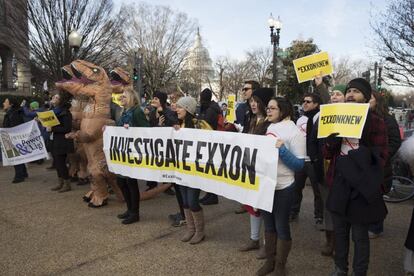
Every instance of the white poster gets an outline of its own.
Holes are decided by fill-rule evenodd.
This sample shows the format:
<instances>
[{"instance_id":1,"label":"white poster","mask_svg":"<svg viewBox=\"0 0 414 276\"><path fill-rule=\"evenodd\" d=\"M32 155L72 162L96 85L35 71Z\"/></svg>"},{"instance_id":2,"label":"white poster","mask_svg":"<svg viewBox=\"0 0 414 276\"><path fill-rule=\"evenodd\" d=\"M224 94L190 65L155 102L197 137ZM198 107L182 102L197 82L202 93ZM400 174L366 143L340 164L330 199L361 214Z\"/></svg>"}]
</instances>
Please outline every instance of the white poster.
<instances>
[{"instance_id":1,"label":"white poster","mask_svg":"<svg viewBox=\"0 0 414 276\"><path fill-rule=\"evenodd\" d=\"M186 186L200 189L207 192L211 192L256 208L265 210L272 211L274 191L276 186L278 154L274 138L263 136L219 131L192 129L181 129L177 131L172 128L140 128L106 127L104 134L104 150L109 170L115 173L133 178L161 182L172 182Z\"/></svg>"},{"instance_id":2,"label":"white poster","mask_svg":"<svg viewBox=\"0 0 414 276\"><path fill-rule=\"evenodd\" d=\"M36 121L33 120L11 128L0 128L0 141L1 145L3 166L17 165L49 157L46 149L44 140L41 134L40 130Z\"/></svg>"}]
</instances>

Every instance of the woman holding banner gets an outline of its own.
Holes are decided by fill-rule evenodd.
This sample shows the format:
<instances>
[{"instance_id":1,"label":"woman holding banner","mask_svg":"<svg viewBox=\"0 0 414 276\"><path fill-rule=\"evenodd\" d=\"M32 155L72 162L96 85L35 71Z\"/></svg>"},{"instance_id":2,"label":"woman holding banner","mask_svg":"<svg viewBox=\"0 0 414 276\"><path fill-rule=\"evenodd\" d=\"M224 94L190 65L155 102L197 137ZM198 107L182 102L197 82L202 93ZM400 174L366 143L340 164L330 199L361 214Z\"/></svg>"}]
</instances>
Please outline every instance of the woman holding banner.
<instances>
[{"instance_id":1,"label":"woman holding banner","mask_svg":"<svg viewBox=\"0 0 414 276\"><path fill-rule=\"evenodd\" d=\"M205 238L204 229L204 218L203 211L200 205L199 201L200 189L193 188L184 186L180 186L179 190L182 194L185 217L187 224L187 231L181 239L184 242L190 242L190 244L198 244ZM174 127L177 131L181 128L192 128L213 129L204 121L195 119L195 116L197 103L195 99L189 96L180 98L177 102L177 110L176 110L180 125L175 125Z\"/></svg>"},{"instance_id":2,"label":"woman holding banner","mask_svg":"<svg viewBox=\"0 0 414 276\"><path fill-rule=\"evenodd\" d=\"M66 192L71 190L70 179L66 162L68 153L74 152L74 147L73 140L64 138L66 134L72 131L72 116L69 110L71 105L70 101L72 97L71 94L62 91L52 97L51 103L54 108L55 113L60 124L52 127L47 127L46 130L51 133L49 138L52 142L51 150L53 155L54 163L56 167L58 178L58 185L52 188L52 191Z\"/></svg>"},{"instance_id":3,"label":"woman holding banner","mask_svg":"<svg viewBox=\"0 0 414 276\"><path fill-rule=\"evenodd\" d=\"M292 104L285 98L278 97L270 99L267 109L267 120L271 123L267 130L266 135L276 139L276 147L279 153L279 160L277 170L277 182L274 195L273 212L262 211L265 225L265 239L266 261L264 265L258 270L257 275L265 275L275 270L276 275L286 275L285 267L292 243L289 224L289 217L294 189L294 172L299 170L303 167L306 154L306 143L305 138L293 121L291 119L294 113Z\"/></svg>"},{"instance_id":4,"label":"woman holding banner","mask_svg":"<svg viewBox=\"0 0 414 276\"><path fill-rule=\"evenodd\" d=\"M274 95L273 89L267 88L259 88L254 91L249 101L250 108L253 115L250 121L249 129L248 134L253 134L264 135L269 124L265 119L266 117L266 106L270 100ZM260 231L262 220L262 216L259 210L255 210L250 206L244 205L244 207L250 215L250 238L248 242L238 249L240 251L245 252L247 251L259 249L260 245ZM259 259L265 258L265 252L263 246L256 257Z\"/></svg>"},{"instance_id":5,"label":"woman holding banner","mask_svg":"<svg viewBox=\"0 0 414 276\"><path fill-rule=\"evenodd\" d=\"M133 127L148 127L149 125L144 113L139 105L137 94L132 88L125 88L123 94L120 98L120 102L123 109L122 114L115 124L118 126L122 126L126 128ZM137 179L130 178L125 176L117 175L117 183L123 195L127 205L127 210L123 213L118 215L117 218L122 219L122 224L130 224L139 221L139 208L140 196Z\"/></svg>"}]
</instances>

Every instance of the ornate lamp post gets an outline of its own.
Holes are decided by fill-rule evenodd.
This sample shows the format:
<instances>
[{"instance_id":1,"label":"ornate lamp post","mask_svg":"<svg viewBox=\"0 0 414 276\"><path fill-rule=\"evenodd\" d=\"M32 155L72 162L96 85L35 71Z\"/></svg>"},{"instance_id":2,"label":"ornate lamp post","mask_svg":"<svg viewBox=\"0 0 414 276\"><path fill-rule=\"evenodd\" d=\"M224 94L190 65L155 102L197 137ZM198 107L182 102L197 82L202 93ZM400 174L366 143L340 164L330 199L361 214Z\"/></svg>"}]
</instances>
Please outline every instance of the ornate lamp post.
<instances>
[{"instance_id":1,"label":"ornate lamp post","mask_svg":"<svg viewBox=\"0 0 414 276\"><path fill-rule=\"evenodd\" d=\"M272 84L274 87L276 95L276 97L278 93L277 88L277 75L278 71L277 66L277 54L279 46L280 36L280 31L282 27L282 23L279 16L276 20L273 17L271 13L268 23L270 30L271 43L273 46L273 73Z\"/></svg>"},{"instance_id":2,"label":"ornate lamp post","mask_svg":"<svg viewBox=\"0 0 414 276\"><path fill-rule=\"evenodd\" d=\"M70 48L74 50L74 59L76 59L78 54L79 49L83 39L83 36L75 30L72 30L68 37L69 43Z\"/></svg>"}]
</instances>

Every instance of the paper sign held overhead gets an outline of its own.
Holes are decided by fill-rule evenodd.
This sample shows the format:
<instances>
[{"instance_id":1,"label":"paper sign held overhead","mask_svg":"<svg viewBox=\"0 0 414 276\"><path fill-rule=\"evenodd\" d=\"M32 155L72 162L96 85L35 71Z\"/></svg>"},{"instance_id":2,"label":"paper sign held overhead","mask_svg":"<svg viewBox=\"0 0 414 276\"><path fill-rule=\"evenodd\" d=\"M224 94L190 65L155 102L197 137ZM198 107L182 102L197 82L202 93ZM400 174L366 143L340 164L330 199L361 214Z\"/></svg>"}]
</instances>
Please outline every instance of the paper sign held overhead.
<instances>
[{"instance_id":1,"label":"paper sign held overhead","mask_svg":"<svg viewBox=\"0 0 414 276\"><path fill-rule=\"evenodd\" d=\"M322 52L315 54L294 60L293 62L297 78L299 83L305 82L313 79L317 76L323 76L328 75L333 73L333 68L331 60L330 60L327 52Z\"/></svg>"}]
</instances>

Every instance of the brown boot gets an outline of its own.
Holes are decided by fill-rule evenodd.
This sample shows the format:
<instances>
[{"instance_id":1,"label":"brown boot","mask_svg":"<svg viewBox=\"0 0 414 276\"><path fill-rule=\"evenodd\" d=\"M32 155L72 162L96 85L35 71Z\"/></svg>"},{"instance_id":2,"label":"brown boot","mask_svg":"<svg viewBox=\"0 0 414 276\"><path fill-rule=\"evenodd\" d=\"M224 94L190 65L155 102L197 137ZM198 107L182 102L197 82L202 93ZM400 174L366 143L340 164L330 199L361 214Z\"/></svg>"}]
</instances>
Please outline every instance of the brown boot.
<instances>
[{"instance_id":1,"label":"brown boot","mask_svg":"<svg viewBox=\"0 0 414 276\"><path fill-rule=\"evenodd\" d=\"M71 180L68 179L64 180L64 184L63 187L59 190L59 194L60 193L66 192L71 190L71 186L70 181Z\"/></svg>"},{"instance_id":2,"label":"brown boot","mask_svg":"<svg viewBox=\"0 0 414 276\"><path fill-rule=\"evenodd\" d=\"M292 241L280 240L277 241L276 260L276 266L274 271L272 275L283 276L287 275L286 274L286 266L287 258L291 249L292 243Z\"/></svg>"},{"instance_id":3,"label":"brown boot","mask_svg":"<svg viewBox=\"0 0 414 276\"><path fill-rule=\"evenodd\" d=\"M249 239L249 241L238 249L239 251L244 252L250 251L252 250L256 250L260 248L259 240L255 241L256 240Z\"/></svg>"},{"instance_id":4,"label":"brown boot","mask_svg":"<svg viewBox=\"0 0 414 276\"><path fill-rule=\"evenodd\" d=\"M185 218L187 226L186 232L182 238L181 239L182 242L187 242L191 240L191 239L194 235L196 230L193 217L190 210L188 209L184 209Z\"/></svg>"},{"instance_id":5,"label":"brown boot","mask_svg":"<svg viewBox=\"0 0 414 276\"><path fill-rule=\"evenodd\" d=\"M201 242L205 237L204 230L204 219L203 210L201 210L197 212L191 212L191 213L193 217L195 226L195 231L196 229L194 236L191 238L190 243L191 244L197 244Z\"/></svg>"},{"instance_id":6,"label":"brown boot","mask_svg":"<svg viewBox=\"0 0 414 276\"><path fill-rule=\"evenodd\" d=\"M262 276L266 275L274 270L275 262L275 258L277 237L276 233L266 232L265 233L265 244L266 260L262 267L255 273L257 274L255 275Z\"/></svg>"},{"instance_id":7,"label":"brown boot","mask_svg":"<svg viewBox=\"0 0 414 276\"><path fill-rule=\"evenodd\" d=\"M321 251L321 254L324 256L331 256L333 255L334 247L334 232L332 231L327 231L326 229L325 234L326 238L326 242L323 247Z\"/></svg>"},{"instance_id":8,"label":"brown boot","mask_svg":"<svg viewBox=\"0 0 414 276\"><path fill-rule=\"evenodd\" d=\"M58 185L50 189L53 191L57 191L61 189L63 187L64 183L64 179L62 178L58 178Z\"/></svg>"},{"instance_id":9,"label":"brown boot","mask_svg":"<svg viewBox=\"0 0 414 276\"><path fill-rule=\"evenodd\" d=\"M256 255L256 259L260 259L258 260L264 259L266 258L265 243L264 239L263 242L260 246L260 248Z\"/></svg>"}]
</instances>

